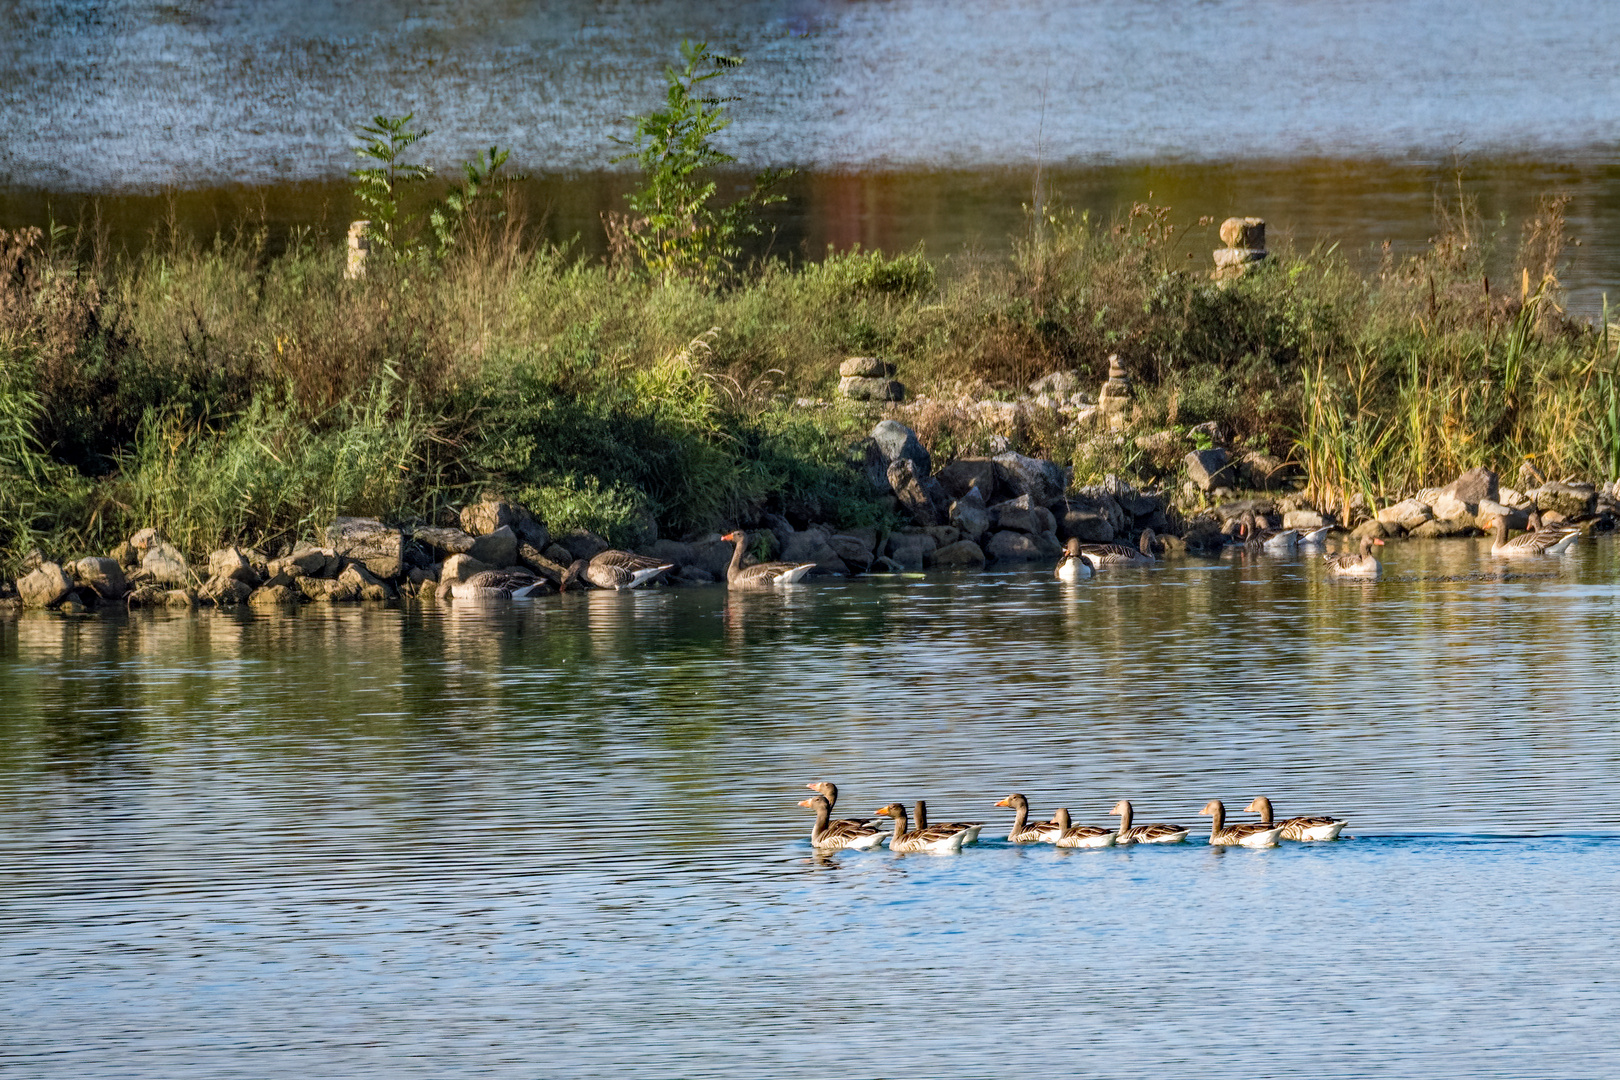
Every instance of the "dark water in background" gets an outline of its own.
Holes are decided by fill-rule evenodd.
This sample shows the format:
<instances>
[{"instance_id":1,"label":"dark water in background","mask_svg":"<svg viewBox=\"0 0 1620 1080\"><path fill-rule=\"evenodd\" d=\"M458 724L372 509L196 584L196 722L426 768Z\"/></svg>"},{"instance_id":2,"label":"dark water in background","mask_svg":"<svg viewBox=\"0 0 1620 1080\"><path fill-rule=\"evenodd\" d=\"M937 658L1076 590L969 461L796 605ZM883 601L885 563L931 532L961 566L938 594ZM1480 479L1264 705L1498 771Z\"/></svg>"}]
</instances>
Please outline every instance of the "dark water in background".
<instances>
[{"instance_id":1,"label":"dark water in background","mask_svg":"<svg viewBox=\"0 0 1620 1080\"><path fill-rule=\"evenodd\" d=\"M176 187L176 218L205 235L261 207L276 232L301 223L338 235L354 213L341 183L354 125L375 112L415 112L437 132L420 148L443 168L493 142L513 147L513 163L534 176L528 202L553 235L601 250L600 212L620 208L625 177L605 172L625 115L657 102L660 70L682 36L702 37L749 58L726 88L741 98L727 144L747 164L803 168L771 250L820 254L828 244L1000 252L1023 227L1037 160L1058 200L1108 219L1151 193L1185 224L1203 215L1259 214L1304 245L1325 237L1362 259L1387 239L1402 254L1432 235L1435 186L1451 184L1455 154L1507 250L1540 194L1569 193L1574 247L1565 276L1577 311L1597 312L1604 292L1620 294L1620 71L1603 43L1620 39L1620 5L1578 0L1529 5L1448 0L1221 0L1185 6L1145 0L1082 3L788 2L743 4L426 2L335 5L294 0L132 0L95 4L18 0L0 16L0 225L81 218L93 193L114 240L139 245L166 210L165 199L127 195ZM1215 241L1207 232L1188 242L1204 264Z\"/></svg>"},{"instance_id":2,"label":"dark water in background","mask_svg":"<svg viewBox=\"0 0 1620 1080\"><path fill-rule=\"evenodd\" d=\"M1369 586L1328 583L1313 560L1181 561L1064 587L1047 570L826 582L757 596L707 589L556 597L491 606L307 608L291 613L0 618L0 1070L35 1077L790 1076L1613 1077L1620 1055L1606 1032L1620 1006L1620 739L1612 708L1620 671L1620 547L1604 538L1546 566L1490 568L1484 542L1414 542L1386 549L1387 580ZM812 860L801 783L834 778L848 813L925 796L937 817L1005 820L990 804L1013 789L1094 822L1125 795L1146 819L1196 825L1203 800L1269 794L1283 811L1347 815L1354 841L1254 852L1185 847L1066 852L987 841L955 858L862 853Z\"/></svg>"}]
</instances>

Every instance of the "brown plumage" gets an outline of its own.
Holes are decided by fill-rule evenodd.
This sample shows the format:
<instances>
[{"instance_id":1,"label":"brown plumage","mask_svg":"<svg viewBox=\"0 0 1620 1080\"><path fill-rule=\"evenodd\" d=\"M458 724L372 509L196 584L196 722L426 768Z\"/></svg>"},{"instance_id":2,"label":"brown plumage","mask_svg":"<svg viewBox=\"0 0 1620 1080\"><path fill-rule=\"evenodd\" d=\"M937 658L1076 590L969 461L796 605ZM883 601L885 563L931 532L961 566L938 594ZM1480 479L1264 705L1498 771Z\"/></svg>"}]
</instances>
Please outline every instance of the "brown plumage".
<instances>
[{"instance_id":1,"label":"brown plumage","mask_svg":"<svg viewBox=\"0 0 1620 1080\"><path fill-rule=\"evenodd\" d=\"M654 558L616 549L609 549L594 556L589 562L583 572L586 581L599 588L619 590L635 588L654 579L663 573L674 568L674 564Z\"/></svg>"},{"instance_id":2,"label":"brown plumage","mask_svg":"<svg viewBox=\"0 0 1620 1080\"><path fill-rule=\"evenodd\" d=\"M1130 801L1120 800L1110 813L1121 817L1116 844L1127 845L1137 843L1176 843L1186 840L1189 830L1176 825L1162 824L1132 825L1133 809Z\"/></svg>"},{"instance_id":3,"label":"brown plumage","mask_svg":"<svg viewBox=\"0 0 1620 1080\"><path fill-rule=\"evenodd\" d=\"M966 837L966 830L954 830L941 826L935 826L927 830L908 830L906 810L900 803L890 803L874 812L879 815L893 818L895 823L889 846L891 851L904 853L919 852L945 853L959 851Z\"/></svg>"},{"instance_id":4,"label":"brown plumage","mask_svg":"<svg viewBox=\"0 0 1620 1080\"><path fill-rule=\"evenodd\" d=\"M734 587L770 586L797 583L817 564L811 563L765 562L746 567L741 564L747 542L747 534L742 530L736 530L721 537L735 544L734 553L727 572L728 585Z\"/></svg>"},{"instance_id":5,"label":"brown plumage","mask_svg":"<svg viewBox=\"0 0 1620 1080\"><path fill-rule=\"evenodd\" d=\"M819 851L858 850L869 850L881 844L883 833L867 824L846 820L830 821L831 805L824 796L817 795L799 802L799 806L813 809L817 816L811 832L811 845Z\"/></svg>"},{"instance_id":6,"label":"brown plumage","mask_svg":"<svg viewBox=\"0 0 1620 1080\"><path fill-rule=\"evenodd\" d=\"M1261 796L1253 800L1246 808L1246 812L1257 813L1260 817L1260 825L1267 827L1280 827L1282 838L1297 841L1326 841L1335 839L1348 822L1327 816L1297 817L1274 822L1272 805L1267 797Z\"/></svg>"},{"instance_id":7,"label":"brown plumage","mask_svg":"<svg viewBox=\"0 0 1620 1080\"><path fill-rule=\"evenodd\" d=\"M1009 841L1015 843L1027 843L1054 842L1059 834L1059 828L1055 821L1028 821L1028 802L1023 794L1014 793L993 804L997 807L1015 809L1015 819L1008 836Z\"/></svg>"},{"instance_id":8,"label":"brown plumage","mask_svg":"<svg viewBox=\"0 0 1620 1080\"><path fill-rule=\"evenodd\" d=\"M1229 825L1225 823L1223 803L1218 800L1212 800L1198 813L1212 817L1212 828L1209 842L1211 846L1241 846L1254 848L1275 847L1282 831L1281 827L1274 827L1253 823L1237 823Z\"/></svg>"}]
</instances>

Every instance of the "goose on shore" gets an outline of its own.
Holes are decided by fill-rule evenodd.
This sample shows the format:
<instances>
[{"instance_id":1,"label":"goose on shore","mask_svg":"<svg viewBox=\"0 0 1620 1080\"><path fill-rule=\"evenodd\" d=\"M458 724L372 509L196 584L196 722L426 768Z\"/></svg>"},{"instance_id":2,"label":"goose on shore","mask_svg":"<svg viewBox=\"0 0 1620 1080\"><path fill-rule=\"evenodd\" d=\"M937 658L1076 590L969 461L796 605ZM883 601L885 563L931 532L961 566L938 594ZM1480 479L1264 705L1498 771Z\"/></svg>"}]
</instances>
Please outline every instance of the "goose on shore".
<instances>
[{"instance_id":1,"label":"goose on shore","mask_svg":"<svg viewBox=\"0 0 1620 1080\"><path fill-rule=\"evenodd\" d=\"M1028 802L1023 794L1014 793L993 804L1000 808L1009 808L1015 810L1015 819L1008 836L1008 840L1013 843L1031 843L1054 842L1060 830L1054 821L1028 821Z\"/></svg>"},{"instance_id":2,"label":"goose on shore","mask_svg":"<svg viewBox=\"0 0 1620 1080\"><path fill-rule=\"evenodd\" d=\"M1545 555L1559 555L1568 550L1579 537L1581 530L1574 526L1539 526L1539 518L1532 522L1533 529L1509 540L1506 520L1497 514L1494 518L1494 536L1490 554L1497 557L1533 557Z\"/></svg>"},{"instance_id":3,"label":"goose on shore","mask_svg":"<svg viewBox=\"0 0 1620 1080\"><path fill-rule=\"evenodd\" d=\"M1097 848L1114 846L1116 838L1114 831L1100 826L1088 825L1071 825L1069 811L1065 808L1058 808L1054 814L1054 820L1058 828L1058 835L1054 842L1057 847L1074 848Z\"/></svg>"},{"instance_id":4,"label":"goose on shore","mask_svg":"<svg viewBox=\"0 0 1620 1080\"><path fill-rule=\"evenodd\" d=\"M1139 843L1162 844L1185 842L1190 830L1175 825L1161 824L1132 825L1133 809L1130 801L1120 800L1109 813L1121 817L1115 844L1126 845Z\"/></svg>"},{"instance_id":5,"label":"goose on shore","mask_svg":"<svg viewBox=\"0 0 1620 1080\"><path fill-rule=\"evenodd\" d=\"M1076 538L1072 538L1066 542L1055 571L1055 576L1060 580L1068 582L1080 581L1093 577L1092 565L1083 557L1081 542Z\"/></svg>"},{"instance_id":6,"label":"goose on shore","mask_svg":"<svg viewBox=\"0 0 1620 1080\"><path fill-rule=\"evenodd\" d=\"M456 600L487 599L502 599L528 596L548 583L528 571L515 570L486 570L473 575L464 581L453 583L449 594Z\"/></svg>"},{"instance_id":7,"label":"goose on shore","mask_svg":"<svg viewBox=\"0 0 1620 1080\"><path fill-rule=\"evenodd\" d=\"M727 571L727 582L730 587L765 587L797 583L815 567L815 563L764 562L744 567L742 561L747 543L747 534L739 529L726 534L721 539L735 543L734 553Z\"/></svg>"},{"instance_id":8,"label":"goose on shore","mask_svg":"<svg viewBox=\"0 0 1620 1080\"><path fill-rule=\"evenodd\" d=\"M889 843L890 850L901 853L924 852L939 854L959 852L966 838L965 830L951 830L939 825L927 830L908 830L906 809L899 803L890 803L874 812L878 815L894 818L894 830Z\"/></svg>"},{"instance_id":9,"label":"goose on shore","mask_svg":"<svg viewBox=\"0 0 1620 1080\"><path fill-rule=\"evenodd\" d=\"M847 849L856 850L869 850L880 846L884 834L867 824L846 820L830 821L831 807L825 796L817 795L798 802L799 806L813 809L817 816L811 832L811 844L818 851L830 852Z\"/></svg>"},{"instance_id":10,"label":"goose on shore","mask_svg":"<svg viewBox=\"0 0 1620 1080\"><path fill-rule=\"evenodd\" d=\"M941 822L934 824L940 828L961 831L965 833L964 845L976 843L985 822ZM931 828L927 818L927 809L925 800L916 800L914 804L917 831L925 832Z\"/></svg>"},{"instance_id":11,"label":"goose on shore","mask_svg":"<svg viewBox=\"0 0 1620 1080\"><path fill-rule=\"evenodd\" d=\"M830 810L835 809L839 791L834 783L822 781L808 783L804 786L808 789L814 791L826 799ZM861 819L840 819L832 824L850 826L867 826L872 824L871 820Z\"/></svg>"},{"instance_id":12,"label":"goose on shore","mask_svg":"<svg viewBox=\"0 0 1620 1080\"><path fill-rule=\"evenodd\" d=\"M1265 827L1275 826L1281 829L1281 838L1296 841L1330 841L1336 839L1348 822L1327 816L1297 817L1274 822L1272 806L1268 798L1262 795L1256 798L1245 808L1246 812L1257 813L1260 817L1260 824Z\"/></svg>"},{"instance_id":13,"label":"goose on shore","mask_svg":"<svg viewBox=\"0 0 1620 1080\"><path fill-rule=\"evenodd\" d=\"M1210 846L1241 846L1251 848L1276 847L1282 830L1280 826L1270 827L1256 823L1235 823L1227 826L1223 803L1218 800L1210 800L1198 814L1212 817L1212 824L1209 842Z\"/></svg>"},{"instance_id":14,"label":"goose on shore","mask_svg":"<svg viewBox=\"0 0 1620 1080\"><path fill-rule=\"evenodd\" d=\"M1362 537L1357 553L1342 552L1325 554L1323 558L1330 575L1355 578L1374 579L1381 576L1382 564L1372 553L1373 546L1384 546L1385 542L1381 538Z\"/></svg>"},{"instance_id":15,"label":"goose on shore","mask_svg":"<svg viewBox=\"0 0 1620 1080\"><path fill-rule=\"evenodd\" d=\"M586 581L600 589L619 590L633 589L650 581L667 571L674 569L675 564L654 558L616 549L608 549L591 558L583 572Z\"/></svg>"},{"instance_id":16,"label":"goose on shore","mask_svg":"<svg viewBox=\"0 0 1620 1080\"><path fill-rule=\"evenodd\" d=\"M1152 550L1155 535L1152 529L1144 529L1136 547L1118 543L1094 544L1083 544L1079 546L1080 557L1086 560L1093 570L1126 566L1144 566L1158 561Z\"/></svg>"}]
</instances>

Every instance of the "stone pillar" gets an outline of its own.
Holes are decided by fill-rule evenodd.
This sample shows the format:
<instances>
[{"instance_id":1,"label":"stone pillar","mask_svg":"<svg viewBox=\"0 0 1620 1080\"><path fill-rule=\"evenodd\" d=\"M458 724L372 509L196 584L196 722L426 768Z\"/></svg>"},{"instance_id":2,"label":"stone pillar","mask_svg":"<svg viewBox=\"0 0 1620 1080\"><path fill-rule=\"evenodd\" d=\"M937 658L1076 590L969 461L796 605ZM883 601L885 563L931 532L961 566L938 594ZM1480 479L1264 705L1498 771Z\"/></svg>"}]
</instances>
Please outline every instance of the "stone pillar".
<instances>
[{"instance_id":1,"label":"stone pillar","mask_svg":"<svg viewBox=\"0 0 1620 1080\"><path fill-rule=\"evenodd\" d=\"M365 262L371 247L371 241L367 233L370 224L369 220L352 221L349 228L347 242L347 258L345 277L350 280L365 277Z\"/></svg>"},{"instance_id":2,"label":"stone pillar","mask_svg":"<svg viewBox=\"0 0 1620 1080\"><path fill-rule=\"evenodd\" d=\"M840 396L857 401L903 401L906 393L903 384L894 380L895 365L874 357L852 357L842 362L839 369L840 378L838 392Z\"/></svg>"},{"instance_id":3,"label":"stone pillar","mask_svg":"<svg viewBox=\"0 0 1620 1080\"><path fill-rule=\"evenodd\" d=\"M1134 395L1126 372L1117 354L1109 356L1109 374L1099 393L1098 406L1100 417L1109 430L1120 430L1127 426L1130 403Z\"/></svg>"},{"instance_id":4,"label":"stone pillar","mask_svg":"<svg viewBox=\"0 0 1620 1080\"><path fill-rule=\"evenodd\" d=\"M1233 217L1223 222L1220 228L1220 237L1225 247L1214 251L1215 270L1213 276L1217 281L1239 277L1251 266L1265 260L1267 256L1265 245L1265 223L1263 219Z\"/></svg>"}]
</instances>

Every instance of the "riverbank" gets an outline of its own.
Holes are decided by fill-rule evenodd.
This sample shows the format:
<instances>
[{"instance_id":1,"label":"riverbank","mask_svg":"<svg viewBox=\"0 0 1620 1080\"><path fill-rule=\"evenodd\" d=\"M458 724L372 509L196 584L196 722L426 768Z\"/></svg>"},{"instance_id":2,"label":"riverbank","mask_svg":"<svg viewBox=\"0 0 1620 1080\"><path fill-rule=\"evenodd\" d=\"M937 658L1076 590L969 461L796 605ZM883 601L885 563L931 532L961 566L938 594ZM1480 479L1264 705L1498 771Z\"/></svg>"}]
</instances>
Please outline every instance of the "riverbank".
<instances>
[{"instance_id":1,"label":"riverbank","mask_svg":"<svg viewBox=\"0 0 1620 1080\"><path fill-rule=\"evenodd\" d=\"M175 232L135 258L23 229L0 240L0 557L9 580L34 551L65 565L155 527L193 565L228 547L283 559L338 517L372 518L402 529L458 525L461 509L492 497L519 506L558 535L580 528L623 548L698 541L729 526L781 518L799 532L870 536L875 560L880 538L925 525L868 470L873 423L890 416L914 429L940 475L957 461L1013 453L1067 469L1066 497L1113 476L1185 516L1259 487L1348 524L1479 465L1495 467L1521 492L1572 476L1600 485L1620 473L1620 411L1613 331L1562 316L1556 274L1563 235L1555 204L1526 225L1517 282L1506 289L1484 276L1479 227L1463 206L1423 255L1357 275L1335 250L1277 250L1234 282L1211 280L1206 225L1178 225L1170 209L1145 207L1108 226L1077 215L1051 217L1005 261L958 265L916 253L847 252L814 264L758 263L717 288L640 276L531 241L518 214L483 226L441 266L373 267L362 279L345 278L342 249L303 241L272 257L250 227L206 244ZM854 355L894 365L906 400L862 403L838 397L839 365ZM1225 448L1234 465L1229 494L1189 489L1188 453ZM1107 411L1096 405L1113 356L1129 387ZM1004 485L985 499L987 508L1021 494Z\"/></svg>"}]
</instances>

